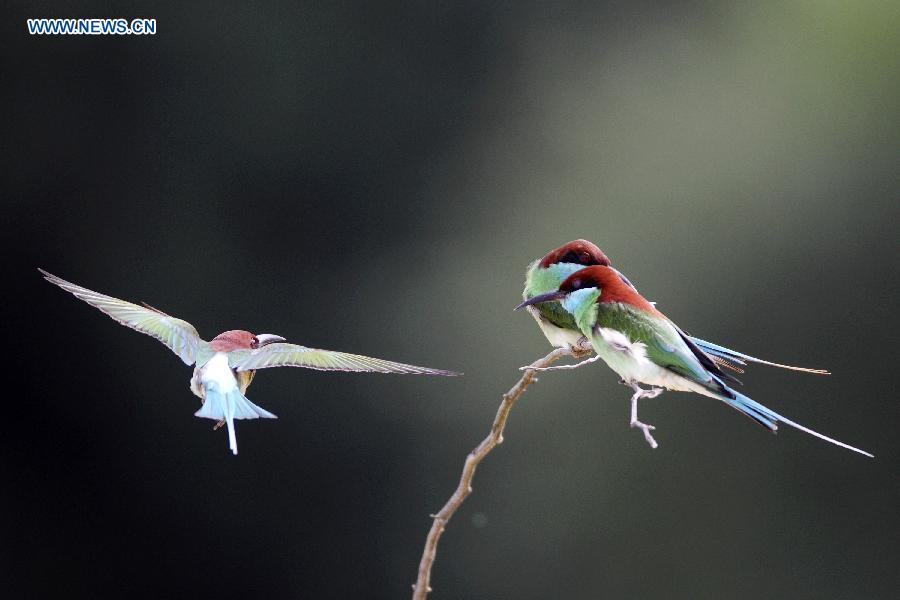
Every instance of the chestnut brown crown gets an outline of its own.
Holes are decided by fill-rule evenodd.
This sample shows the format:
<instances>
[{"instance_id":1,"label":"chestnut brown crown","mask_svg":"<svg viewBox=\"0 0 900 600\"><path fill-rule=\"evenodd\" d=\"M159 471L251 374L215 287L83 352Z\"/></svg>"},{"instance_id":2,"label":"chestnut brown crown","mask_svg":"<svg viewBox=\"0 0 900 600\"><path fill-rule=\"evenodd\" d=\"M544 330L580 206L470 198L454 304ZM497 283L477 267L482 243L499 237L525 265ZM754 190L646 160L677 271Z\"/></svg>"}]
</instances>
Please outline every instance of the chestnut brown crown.
<instances>
[{"instance_id":1,"label":"chestnut brown crown","mask_svg":"<svg viewBox=\"0 0 900 600\"><path fill-rule=\"evenodd\" d=\"M578 239L569 242L547 253L540 261L540 266L546 268L553 264L562 263L570 263L579 264L583 266L590 266L599 265L608 266L612 263L599 247L587 240L582 239Z\"/></svg>"},{"instance_id":2,"label":"chestnut brown crown","mask_svg":"<svg viewBox=\"0 0 900 600\"><path fill-rule=\"evenodd\" d=\"M227 352L239 349L255 349L259 347L259 341L256 335L250 332L243 330L231 330L218 334L210 343L212 349L218 352Z\"/></svg>"}]
</instances>

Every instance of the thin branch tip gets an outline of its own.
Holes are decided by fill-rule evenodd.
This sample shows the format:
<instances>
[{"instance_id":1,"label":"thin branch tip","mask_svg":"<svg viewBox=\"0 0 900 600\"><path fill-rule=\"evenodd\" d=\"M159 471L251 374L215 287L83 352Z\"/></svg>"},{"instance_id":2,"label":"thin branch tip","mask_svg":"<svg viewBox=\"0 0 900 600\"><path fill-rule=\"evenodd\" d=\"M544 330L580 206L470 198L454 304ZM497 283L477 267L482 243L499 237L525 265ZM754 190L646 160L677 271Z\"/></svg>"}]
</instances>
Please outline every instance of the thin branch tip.
<instances>
[{"instance_id":1,"label":"thin branch tip","mask_svg":"<svg viewBox=\"0 0 900 600\"><path fill-rule=\"evenodd\" d=\"M431 570L435 560L439 539L449 521L473 489L472 484L476 468L492 449L504 441L503 432L510 412L514 404L532 383L537 382L536 372L546 367L564 356L584 357L592 351L589 340L582 339L578 345L555 349L547 355L520 369L523 373L517 382L504 394L487 437L467 455L457 488L437 514L430 515L433 521L426 540L418 571L417 581L413 586L413 600L425 600L432 589L430 585Z\"/></svg>"}]
</instances>

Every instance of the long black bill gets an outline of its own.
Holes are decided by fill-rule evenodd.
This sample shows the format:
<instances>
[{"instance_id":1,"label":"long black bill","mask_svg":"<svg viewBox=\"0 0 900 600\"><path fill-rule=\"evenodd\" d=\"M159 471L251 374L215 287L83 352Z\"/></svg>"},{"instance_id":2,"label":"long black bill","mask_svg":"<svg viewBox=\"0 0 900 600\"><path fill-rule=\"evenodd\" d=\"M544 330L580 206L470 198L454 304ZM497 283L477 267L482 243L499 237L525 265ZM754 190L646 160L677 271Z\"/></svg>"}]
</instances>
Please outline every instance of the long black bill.
<instances>
[{"instance_id":1,"label":"long black bill","mask_svg":"<svg viewBox=\"0 0 900 600\"><path fill-rule=\"evenodd\" d=\"M567 292L557 290L555 291L534 296L524 301L517 306L516 306L514 310L518 310L524 307L545 302L560 300L566 296Z\"/></svg>"}]
</instances>

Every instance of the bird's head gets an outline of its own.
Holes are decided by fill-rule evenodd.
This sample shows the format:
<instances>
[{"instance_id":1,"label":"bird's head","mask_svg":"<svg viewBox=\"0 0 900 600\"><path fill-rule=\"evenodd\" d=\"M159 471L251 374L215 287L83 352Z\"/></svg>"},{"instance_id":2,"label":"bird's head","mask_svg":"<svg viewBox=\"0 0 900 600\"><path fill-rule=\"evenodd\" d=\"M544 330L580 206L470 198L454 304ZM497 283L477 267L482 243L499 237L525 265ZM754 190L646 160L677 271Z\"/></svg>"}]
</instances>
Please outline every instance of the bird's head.
<instances>
[{"instance_id":1,"label":"bird's head","mask_svg":"<svg viewBox=\"0 0 900 600\"><path fill-rule=\"evenodd\" d=\"M242 330L230 330L217 335L210 343L211 348L218 352L229 352L234 350L255 349L259 348L271 343L287 341L283 337L272 334L254 334L248 331Z\"/></svg>"},{"instance_id":2,"label":"bird's head","mask_svg":"<svg viewBox=\"0 0 900 600\"><path fill-rule=\"evenodd\" d=\"M581 269L571 274L562 282L557 290L531 297L517 306L516 310L531 305L555 301L560 302L565 310L573 314L589 302L616 302L626 304L646 312L661 315L654 305L645 299L623 280L621 275L614 269L608 266L597 265Z\"/></svg>"},{"instance_id":3,"label":"bird's head","mask_svg":"<svg viewBox=\"0 0 900 600\"><path fill-rule=\"evenodd\" d=\"M587 298L587 294L575 294L583 290L590 291L618 285L623 285L618 275L608 266L597 265L584 268L577 271L565 279L557 290L534 296L524 301L514 309L518 310L527 306L548 302L558 301L563 303L564 308L570 312L574 312L574 307Z\"/></svg>"},{"instance_id":4,"label":"bird's head","mask_svg":"<svg viewBox=\"0 0 900 600\"><path fill-rule=\"evenodd\" d=\"M558 263L566 263L579 264L585 267L599 265L609 266L611 264L608 258L599 247L587 240L582 239L578 239L569 242L547 253L539 262L540 268L546 268Z\"/></svg>"}]
</instances>

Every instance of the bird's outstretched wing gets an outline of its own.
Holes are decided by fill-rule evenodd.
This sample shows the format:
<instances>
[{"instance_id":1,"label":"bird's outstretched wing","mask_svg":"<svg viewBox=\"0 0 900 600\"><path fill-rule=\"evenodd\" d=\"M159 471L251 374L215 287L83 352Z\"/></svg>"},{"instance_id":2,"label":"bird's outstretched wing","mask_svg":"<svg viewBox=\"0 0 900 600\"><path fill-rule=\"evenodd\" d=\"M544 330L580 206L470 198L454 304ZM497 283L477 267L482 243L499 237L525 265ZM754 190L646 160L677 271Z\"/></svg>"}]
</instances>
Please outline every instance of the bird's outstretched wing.
<instances>
[{"instance_id":1,"label":"bird's outstretched wing","mask_svg":"<svg viewBox=\"0 0 900 600\"><path fill-rule=\"evenodd\" d=\"M195 328L188 322L164 314L156 310L143 307L93 291L66 281L39 268L46 280L58 286L105 313L119 323L155 338L164 344L182 359L185 364L190 365L194 364L201 339Z\"/></svg>"},{"instance_id":2,"label":"bird's outstretched wing","mask_svg":"<svg viewBox=\"0 0 900 600\"><path fill-rule=\"evenodd\" d=\"M236 350L228 354L231 367L241 371L253 370L274 367L302 367L320 370L438 375L449 376L461 375L456 372L422 367L365 356L311 348L289 343L273 343L254 350Z\"/></svg>"}]
</instances>

